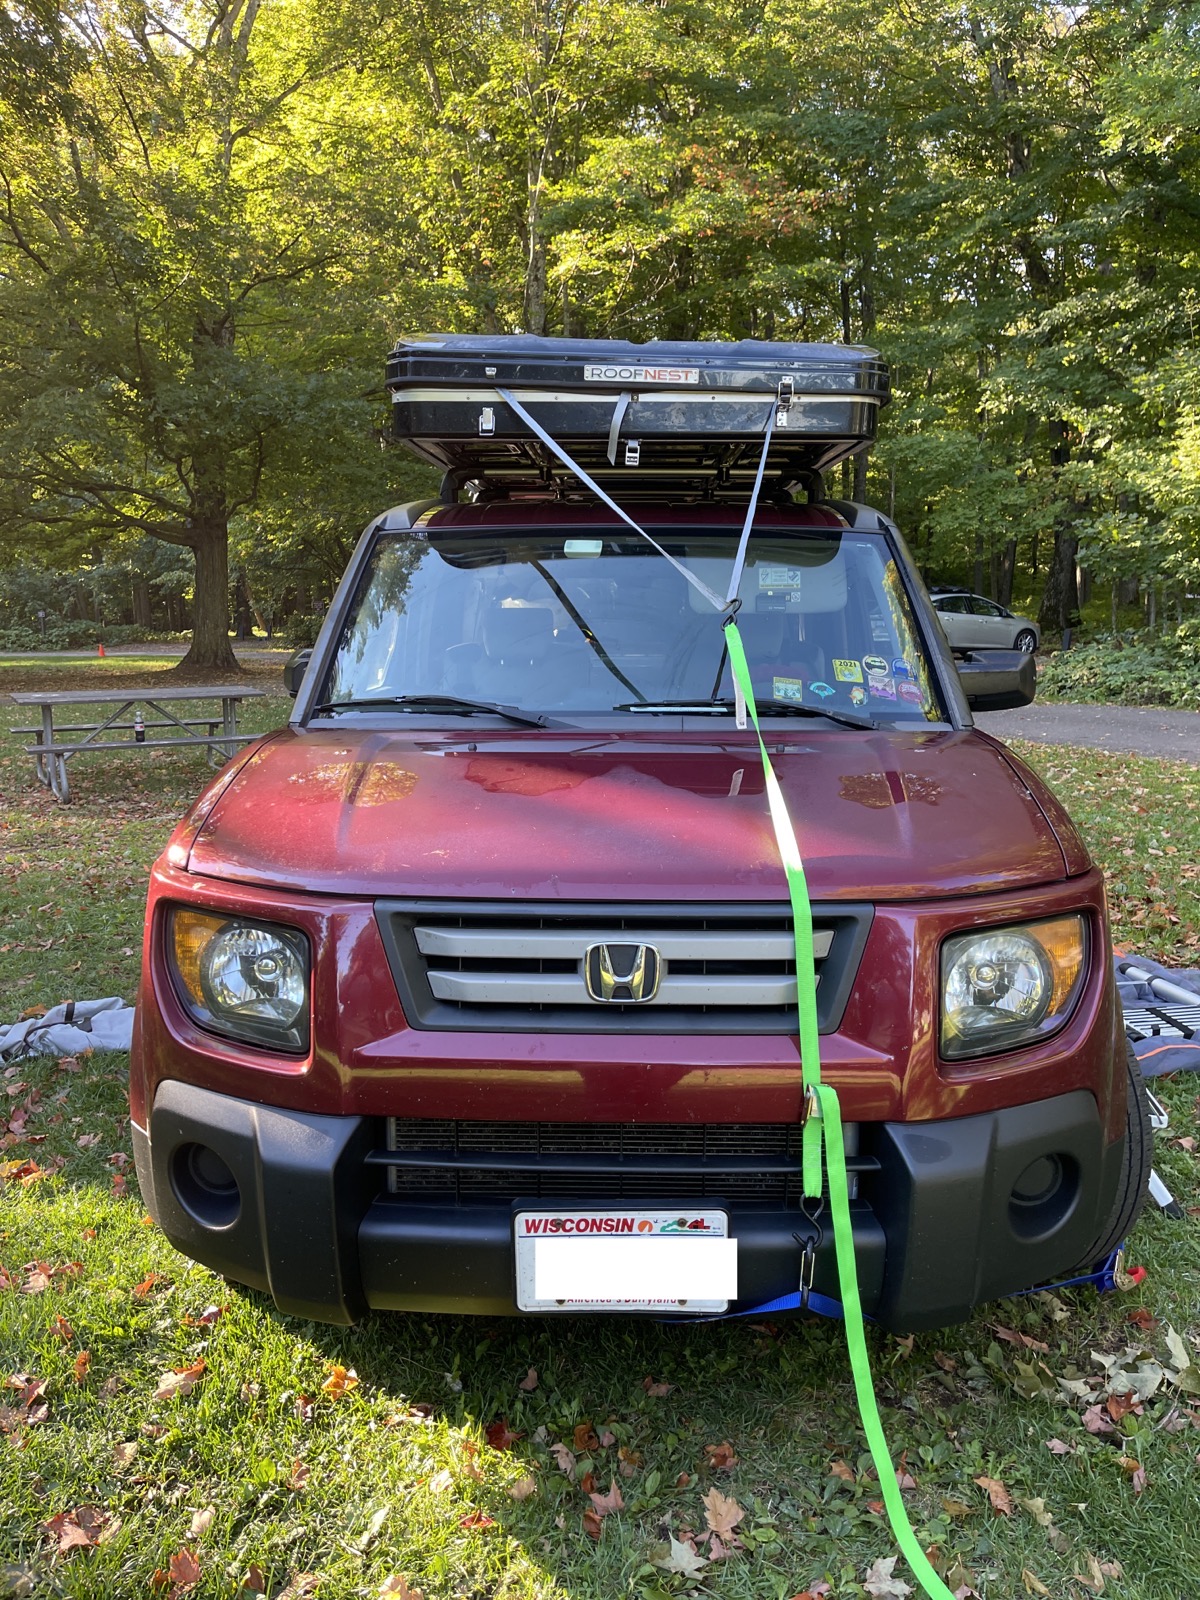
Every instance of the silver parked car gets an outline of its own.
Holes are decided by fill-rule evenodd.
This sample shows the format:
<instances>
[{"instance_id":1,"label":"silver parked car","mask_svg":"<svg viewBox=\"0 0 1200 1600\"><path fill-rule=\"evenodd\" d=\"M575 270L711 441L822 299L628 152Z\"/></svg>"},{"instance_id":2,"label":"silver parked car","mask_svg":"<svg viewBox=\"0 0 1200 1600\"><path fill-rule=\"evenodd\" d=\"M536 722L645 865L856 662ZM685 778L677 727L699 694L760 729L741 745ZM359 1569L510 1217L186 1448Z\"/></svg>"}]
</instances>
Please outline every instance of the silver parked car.
<instances>
[{"instance_id":1,"label":"silver parked car","mask_svg":"<svg viewBox=\"0 0 1200 1600\"><path fill-rule=\"evenodd\" d=\"M976 648L1017 649L1027 652L1035 652L1040 642L1040 631L1035 621L1015 615L993 600L969 592L934 589L930 591L932 603L939 615L948 640L952 646Z\"/></svg>"}]
</instances>

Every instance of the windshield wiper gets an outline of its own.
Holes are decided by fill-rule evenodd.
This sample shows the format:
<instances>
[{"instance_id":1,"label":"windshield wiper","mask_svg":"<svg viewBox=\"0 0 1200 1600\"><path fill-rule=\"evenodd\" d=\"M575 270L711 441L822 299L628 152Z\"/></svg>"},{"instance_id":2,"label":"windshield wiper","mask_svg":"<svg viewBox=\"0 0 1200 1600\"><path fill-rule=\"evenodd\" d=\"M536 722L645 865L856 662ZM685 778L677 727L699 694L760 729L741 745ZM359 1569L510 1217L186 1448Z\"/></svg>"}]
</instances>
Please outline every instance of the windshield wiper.
<instances>
[{"instance_id":1,"label":"windshield wiper","mask_svg":"<svg viewBox=\"0 0 1200 1600\"><path fill-rule=\"evenodd\" d=\"M820 717L851 728L876 731L880 725L875 719L850 713L788 701L772 699L756 699L756 705L760 716L787 716ZM736 709L733 698L726 699L632 702L614 706L613 711L658 713L669 712L697 714L730 714Z\"/></svg>"},{"instance_id":2,"label":"windshield wiper","mask_svg":"<svg viewBox=\"0 0 1200 1600\"><path fill-rule=\"evenodd\" d=\"M522 711L518 707L442 694L411 694L399 696L356 698L320 704L314 708L314 713L329 713L344 710L379 709L415 712L445 712L457 715L492 714L524 726L544 728L562 726L544 716Z\"/></svg>"}]
</instances>

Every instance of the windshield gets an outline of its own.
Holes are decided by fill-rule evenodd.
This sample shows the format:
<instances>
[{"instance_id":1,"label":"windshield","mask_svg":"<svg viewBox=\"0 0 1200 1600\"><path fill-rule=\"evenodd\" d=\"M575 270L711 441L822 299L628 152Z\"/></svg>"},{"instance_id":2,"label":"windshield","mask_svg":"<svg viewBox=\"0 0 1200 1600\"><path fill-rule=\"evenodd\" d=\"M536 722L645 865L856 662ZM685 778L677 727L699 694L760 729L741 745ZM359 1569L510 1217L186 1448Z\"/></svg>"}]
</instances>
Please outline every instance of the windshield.
<instances>
[{"instance_id":1,"label":"windshield","mask_svg":"<svg viewBox=\"0 0 1200 1600\"><path fill-rule=\"evenodd\" d=\"M328 705L445 696L542 713L596 713L682 703L701 705L733 695L720 618L702 595L631 530L504 530L440 536L435 529L382 536L374 550L320 699ZM739 624L757 700L867 715L879 721L942 717L901 579L884 538L879 534L798 530L752 536L740 589ZM671 528L663 546L720 594L727 588L738 532Z\"/></svg>"}]
</instances>

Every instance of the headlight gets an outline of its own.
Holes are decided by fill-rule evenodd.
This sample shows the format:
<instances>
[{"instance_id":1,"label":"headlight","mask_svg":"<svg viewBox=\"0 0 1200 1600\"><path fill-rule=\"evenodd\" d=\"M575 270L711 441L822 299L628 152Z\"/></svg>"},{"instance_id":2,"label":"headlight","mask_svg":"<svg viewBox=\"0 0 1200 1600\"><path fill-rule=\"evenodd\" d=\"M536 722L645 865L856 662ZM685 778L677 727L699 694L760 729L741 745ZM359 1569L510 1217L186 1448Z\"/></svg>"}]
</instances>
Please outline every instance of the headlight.
<instances>
[{"instance_id":1,"label":"headlight","mask_svg":"<svg viewBox=\"0 0 1200 1600\"><path fill-rule=\"evenodd\" d=\"M308 1048L309 947L305 935L296 929L178 908L171 916L171 945L175 983L182 1004L196 1022L222 1034L275 1049L301 1053Z\"/></svg>"},{"instance_id":2,"label":"headlight","mask_svg":"<svg viewBox=\"0 0 1200 1600\"><path fill-rule=\"evenodd\" d=\"M1087 950L1085 919L1076 914L1048 921L959 935L946 941L942 951L941 1055L952 1060L998 1053L1045 1038L1066 1024L1082 986Z\"/></svg>"}]
</instances>

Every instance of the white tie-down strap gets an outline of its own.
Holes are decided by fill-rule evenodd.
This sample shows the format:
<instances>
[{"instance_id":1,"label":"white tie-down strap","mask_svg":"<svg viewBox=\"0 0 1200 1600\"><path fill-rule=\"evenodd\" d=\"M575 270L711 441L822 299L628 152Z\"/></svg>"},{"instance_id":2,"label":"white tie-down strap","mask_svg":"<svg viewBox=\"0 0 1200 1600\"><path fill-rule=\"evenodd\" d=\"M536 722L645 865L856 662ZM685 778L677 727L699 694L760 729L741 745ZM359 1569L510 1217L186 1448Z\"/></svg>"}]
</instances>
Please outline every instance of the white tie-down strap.
<instances>
[{"instance_id":1,"label":"white tie-down strap","mask_svg":"<svg viewBox=\"0 0 1200 1600\"><path fill-rule=\"evenodd\" d=\"M531 416L510 391L497 387L497 393L581 482L672 565L685 579L705 597L718 613L726 610L726 603L696 575L659 545L617 502L576 463L565 449Z\"/></svg>"}]
</instances>

